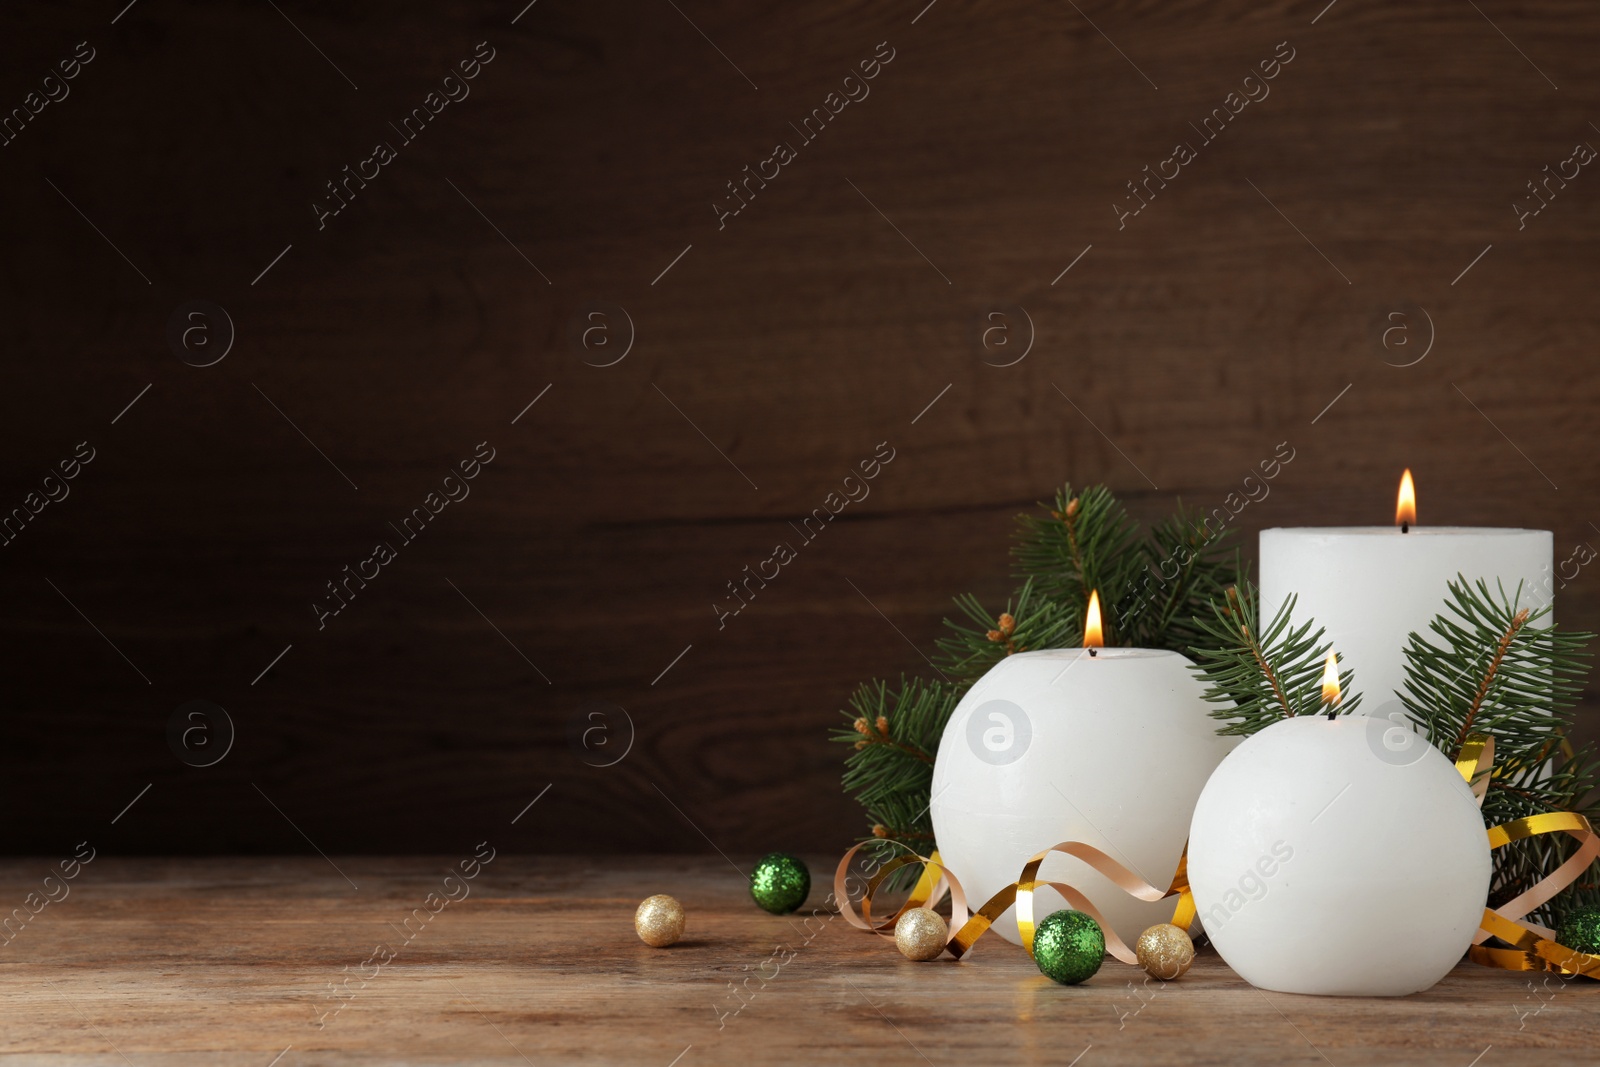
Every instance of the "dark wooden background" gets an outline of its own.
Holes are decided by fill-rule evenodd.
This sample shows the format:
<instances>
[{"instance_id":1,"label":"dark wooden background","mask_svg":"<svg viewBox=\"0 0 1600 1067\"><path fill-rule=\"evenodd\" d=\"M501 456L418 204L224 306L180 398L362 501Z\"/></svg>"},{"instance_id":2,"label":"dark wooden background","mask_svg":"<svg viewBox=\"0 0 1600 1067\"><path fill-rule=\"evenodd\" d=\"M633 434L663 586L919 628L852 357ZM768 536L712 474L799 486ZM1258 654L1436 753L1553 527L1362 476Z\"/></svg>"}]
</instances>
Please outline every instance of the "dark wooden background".
<instances>
[{"instance_id":1,"label":"dark wooden background","mask_svg":"<svg viewBox=\"0 0 1600 1067\"><path fill-rule=\"evenodd\" d=\"M7 10L0 42L0 108L14 108L83 39L97 56L0 154L6 354L0 388L0 509L15 507L83 439L98 458L1 553L4 850L66 854L82 839L115 851L455 851L482 838L527 851L836 849L861 829L826 734L856 681L920 669L952 594L1004 595L1012 516L1065 481L1110 483L1145 518L1185 501L1214 507L1285 440L1297 457L1237 522L1248 550L1264 525L1388 522L1399 468L1416 470L1423 522L1550 527L1559 557L1600 536L1595 422L1600 176L1588 167L1520 231L1512 203L1595 129L1600 11L1579 2L1269 3L663 2L332 5L115 1ZM720 632L711 604L884 440L897 451L872 488ZM310 604L484 440L495 462L321 632ZM310 204L484 40L495 60L320 233ZM1148 207L1119 231L1112 204L1284 40L1296 58ZM885 40L896 58L725 230L710 205ZM225 760L202 770L179 763L165 737L172 710L197 697L226 707L238 734ZM168 347L168 317L190 298L224 306L238 331L226 360L196 369ZM637 731L626 760L588 767L568 741L572 721L597 701L624 707ZM637 342L616 366L586 366L572 324L596 302L626 308ZM1027 358L1008 368L978 343L984 313L1022 306L1037 332ZM1558 600L1562 621L1600 628L1600 576L1588 568ZM1407 314L1410 348L1383 347L1391 311Z\"/></svg>"}]
</instances>

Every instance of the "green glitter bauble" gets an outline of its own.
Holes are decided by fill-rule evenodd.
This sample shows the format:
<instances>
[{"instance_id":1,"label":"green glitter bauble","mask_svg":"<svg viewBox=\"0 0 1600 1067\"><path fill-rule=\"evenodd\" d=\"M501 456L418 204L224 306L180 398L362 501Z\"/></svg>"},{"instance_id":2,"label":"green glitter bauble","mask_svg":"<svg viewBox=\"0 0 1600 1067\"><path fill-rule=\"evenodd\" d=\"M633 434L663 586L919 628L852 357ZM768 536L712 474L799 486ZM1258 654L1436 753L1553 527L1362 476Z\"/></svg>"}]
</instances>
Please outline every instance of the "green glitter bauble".
<instances>
[{"instance_id":1,"label":"green glitter bauble","mask_svg":"<svg viewBox=\"0 0 1600 1067\"><path fill-rule=\"evenodd\" d=\"M1557 940L1560 945L1587 954L1600 954L1600 905L1575 908L1564 915L1557 931Z\"/></svg>"},{"instance_id":2,"label":"green glitter bauble","mask_svg":"<svg viewBox=\"0 0 1600 1067\"><path fill-rule=\"evenodd\" d=\"M1094 975L1101 966L1105 952L1104 935L1098 923L1086 913L1064 909L1053 913L1038 924L1033 947L1035 962L1045 975L1062 984L1079 984Z\"/></svg>"},{"instance_id":3,"label":"green glitter bauble","mask_svg":"<svg viewBox=\"0 0 1600 1067\"><path fill-rule=\"evenodd\" d=\"M765 910L774 914L786 914L795 911L807 898L810 887L810 874L805 862L790 854L773 852L763 857L756 865L751 875L750 892L755 902Z\"/></svg>"}]
</instances>

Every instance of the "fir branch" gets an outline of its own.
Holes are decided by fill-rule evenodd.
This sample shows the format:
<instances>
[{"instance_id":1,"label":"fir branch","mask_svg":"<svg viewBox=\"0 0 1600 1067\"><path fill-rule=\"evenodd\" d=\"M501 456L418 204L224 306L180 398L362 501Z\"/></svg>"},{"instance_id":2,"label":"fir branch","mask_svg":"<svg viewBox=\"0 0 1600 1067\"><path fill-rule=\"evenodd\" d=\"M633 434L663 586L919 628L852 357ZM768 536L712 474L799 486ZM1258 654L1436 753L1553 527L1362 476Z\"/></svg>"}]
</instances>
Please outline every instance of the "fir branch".
<instances>
[{"instance_id":1,"label":"fir branch","mask_svg":"<svg viewBox=\"0 0 1600 1067\"><path fill-rule=\"evenodd\" d=\"M890 736L888 719L881 714L871 723L863 716L854 720L853 728L864 737L855 742L856 749L861 750L873 744L889 746L931 765L934 763L934 757L926 752L911 745L895 740Z\"/></svg>"},{"instance_id":2,"label":"fir branch","mask_svg":"<svg viewBox=\"0 0 1600 1067\"><path fill-rule=\"evenodd\" d=\"M1042 594L1059 605L1079 626L1092 590L1100 590L1106 644L1185 651L1198 636L1191 619L1239 577L1238 553L1228 554L1226 541L1232 530L1213 536L1198 514L1182 508L1144 533L1105 486L1090 486L1077 495L1069 484L1056 494L1053 504L1040 504L1040 513L1019 516L1020 536L1013 550L1018 576L1031 581Z\"/></svg>"},{"instance_id":3,"label":"fir branch","mask_svg":"<svg viewBox=\"0 0 1600 1067\"><path fill-rule=\"evenodd\" d=\"M1203 699L1218 705L1210 714L1228 725L1217 728L1224 735L1250 735L1282 719L1329 711L1322 701L1321 678L1330 644L1323 641L1324 631L1309 620L1297 627L1290 627L1296 599L1291 597L1263 630L1257 623L1256 590L1247 582L1242 592L1235 586L1210 604L1211 618L1197 618L1194 623L1206 642L1192 648L1196 672L1207 685ZM1361 697L1353 688L1353 671L1340 671L1341 700L1334 711L1348 715L1359 706Z\"/></svg>"},{"instance_id":4,"label":"fir branch","mask_svg":"<svg viewBox=\"0 0 1600 1067\"><path fill-rule=\"evenodd\" d=\"M1135 583L1112 601L1127 644L1185 652L1202 637L1194 619L1204 614L1210 602L1239 580L1241 569L1237 548L1230 554L1228 540L1235 532L1227 529L1214 536L1196 512L1185 510L1180 502L1177 513L1153 526L1144 547L1146 562Z\"/></svg>"},{"instance_id":5,"label":"fir branch","mask_svg":"<svg viewBox=\"0 0 1600 1067\"><path fill-rule=\"evenodd\" d=\"M1401 699L1409 715L1425 729L1430 742L1453 761L1470 734L1487 734L1495 737L1496 765L1485 794L1481 812L1488 827L1549 812L1575 811L1600 820L1594 795L1600 776L1592 749L1574 751L1566 742L1571 713L1590 665L1584 647L1593 635L1564 632L1548 620L1550 608L1532 609L1519 606L1521 587L1510 597L1502 584L1492 594L1486 581L1472 583L1460 575L1449 584L1443 610L1430 621L1427 635L1411 633L1405 650L1406 670ZM1495 850L1490 906L1497 906L1529 889L1573 854L1578 844L1566 834L1521 839ZM1564 911L1578 905L1600 903L1600 865L1598 861L1571 887L1530 914L1534 921L1553 926Z\"/></svg>"},{"instance_id":6,"label":"fir branch","mask_svg":"<svg viewBox=\"0 0 1600 1067\"><path fill-rule=\"evenodd\" d=\"M997 614L990 614L976 597L969 594L954 598L965 619L945 619L946 635L937 640L936 668L948 679L969 684L974 682L1003 659L1019 652L1064 647L1081 643L1083 614L1039 593L1030 578L1007 602L1005 609Z\"/></svg>"},{"instance_id":7,"label":"fir branch","mask_svg":"<svg viewBox=\"0 0 1600 1067\"><path fill-rule=\"evenodd\" d=\"M1476 693L1454 740L1453 748L1458 752L1467 739L1475 719L1484 702L1491 687L1495 681L1509 647L1526 624L1530 615L1529 609L1519 609L1497 641L1494 653L1479 683Z\"/></svg>"},{"instance_id":8,"label":"fir branch","mask_svg":"<svg viewBox=\"0 0 1600 1067\"><path fill-rule=\"evenodd\" d=\"M904 843L911 840L922 841L934 841L935 835L930 832L921 832L887 827L882 824L875 824L872 828L873 838Z\"/></svg>"},{"instance_id":9,"label":"fir branch","mask_svg":"<svg viewBox=\"0 0 1600 1067\"><path fill-rule=\"evenodd\" d=\"M1136 524L1110 490L1102 485L1092 486L1075 495L1069 484L1056 493L1053 506L1040 503L1044 515L1026 514L1019 516L1021 535L1012 552L1018 566L1018 576L1029 580L1043 596L1060 605L1068 615L1082 621L1091 590L1100 589L1102 606L1112 605L1130 589L1144 566ZM1106 620L1106 644L1122 643L1116 629L1117 621L1114 616Z\"/></svg>"},{"instance_id":10,"label":"fir branch","mask_svg":"<svg viewBox=\"0 0 1600 1067\"><path fill-rule=\"evenodd\" d=\"M1508 597L1502 585L1494 595L1484 580L1472 583L1461 576L1449 584L1444 610L1429 623L1429 635L1411 634L1407 644L1404 689L1399 696L1411 717L1426 728L1429 741L1453 760L1470 733L1494 735L1497 761L1502 767L1544 766L1553 759L1552 741L1563 734L1587 673L1589 656L1582 650L1592 635L1566 632L1548 622L1549 606L1534 611L1517 605L1517 597Z\"/></svg>"},{"instance_id":11,"label":"fir branch","mask_svg":"<svg viewBox=\"0 0 1600 1067\"><path fill-rule=\"evenodd\" d=\"M862 839L888 848L895 842L932 839L930 795L934 757L945 725L967 687L949 682L902 678L897 689L882 681L866 682L851 695L850 708L841 712L849 724L833 732L832 741L851 744L842 785L864 806L870 835Z\"/></svg>"}]
</instances>

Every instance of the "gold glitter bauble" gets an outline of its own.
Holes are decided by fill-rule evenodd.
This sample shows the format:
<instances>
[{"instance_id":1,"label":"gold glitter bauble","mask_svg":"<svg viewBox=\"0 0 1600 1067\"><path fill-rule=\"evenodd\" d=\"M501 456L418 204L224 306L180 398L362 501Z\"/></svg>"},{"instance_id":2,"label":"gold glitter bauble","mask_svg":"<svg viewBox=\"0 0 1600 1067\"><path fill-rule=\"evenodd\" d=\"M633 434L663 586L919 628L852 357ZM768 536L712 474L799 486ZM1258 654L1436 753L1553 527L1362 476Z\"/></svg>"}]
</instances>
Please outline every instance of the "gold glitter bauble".
<instances>
[{"instance_id":1,"label":"gold glitter bauble","mask_svg":"<svg viewBox=\"0 0 1600 1067\"><path fill-rule=\"evenodd\" d=\"M1151 926L1142 933L1136 942L1136 953L1139 963L1148 974L1162 980L1172 980L1178 978L1188 970L1195 956L1195 950L1191 939L1185 931L1174 925L1165 923Z\"/></svg>"},{"instance_id":2,"label":"gold glitter bauble","mask_svg":"<svg viewBox=\"0 0 1600 1067\"><path fill-rule=\"evenodd\" d=\"M936 958L944 951L949 934L945 920L932 910L925 908L917 908L905 911L895 925L895 940L897 948L906 958L916 961L927 961Z\"/></svg>"},{"instance_id":3,"label":"gold glitter bauble","mask_svg":"<svg viewBox=\"0 0 1600 1067\"><path fill-rule=\"evenodd\" d=\"M669 895L659 894L645 899L638 907L635 917L635 927L639 937L647 944L653 947L665 947L677 942L682 935L685 923L685 912L679 901Z\"/></svg>"}]
</instances>

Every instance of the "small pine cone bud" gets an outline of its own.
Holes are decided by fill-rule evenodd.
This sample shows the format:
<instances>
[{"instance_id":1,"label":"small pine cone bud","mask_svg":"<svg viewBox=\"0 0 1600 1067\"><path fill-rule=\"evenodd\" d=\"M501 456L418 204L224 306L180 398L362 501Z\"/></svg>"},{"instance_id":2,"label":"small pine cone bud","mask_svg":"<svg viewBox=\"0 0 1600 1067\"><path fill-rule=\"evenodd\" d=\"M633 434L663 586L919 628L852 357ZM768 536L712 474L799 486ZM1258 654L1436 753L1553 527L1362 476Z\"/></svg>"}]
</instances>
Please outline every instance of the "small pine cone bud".
<instances>
[{"instance_id":1,"label":"small pine cone bud","mask_svg":"<svg viewBox=\"0 0 1600 1067\"><path fill-rule=\"evenodd\" d=\"M857 732L867 736L870 732L865 718L857 718L854 722L853 727Z\"/></svg>"},{"instance_id":2,"label":"small pine cone bud","mask_svg":"<svg viewBox=\"0 0 1600 1067\"><path fill-rule=\"evenodd\" d=\"M1008 613L1004 613L998 618L999 632L1008 638L1015 632L1016 622L1012 615Z\"/></svg>"},{"instance_id":3,"label":"small pine cone bud","mask_svg":"<svg viewBox=\"0 0 1600 1067\"><path fill-rule=\"evenodd\" d=\"M880 715L876 721L876 728L878 733L884 736L888 736L889 723L886 717Z\"/></svg>"},{"instance_id":4,"label":"small pine cone bud","mask_svg":"<svg viewBox=\"0 0 1600 1067\"><path fill-rule=\"evenodd\" d=\"M1051 510L1050 515L1058 521L1063 521L1065 517L1064 512L1056 510Z\"/></svg>"},{"instance_id":5,"label":"small pine cone bud","mask_svg":"<svg viewBox=\"0 0 1600 1067\"><path fill-rule=\"evenodd\" d=\"M863 739L856 742L854 746L855 750L859 751L865 749L869 743L867 740Z\"/></svg>"},{"instance_id":6,"label":"small pine cone bud","mask_svg":"<svg viewBox=\"0 0 1600 1067\"><path fill-rule=\"evenodd\" d=\"M890 835L889 829L882 824L875 824L872 829L874 837L882 839L888 838Z\"/></svg>"},{"instance_id":7,"label":"small pine cone bud","mask_svg":"<svg viewBox=\"0 0 1600 1067\"><path fill-rule=\"evenodd\" d=\"M1076 497L1069 501L1066 510L1066 518L1070 519L1076 517L1080 507L1079 499Z\"/></svg>"},{"instance_id":8,"label":"small pine cone bud","mask_svg":"<svg viewBox=\"0 0 1600 1067\"><path fill-rule=\"evenodd\" d=\"M1004 640L1004 635L998 630L988 630L986 636L988 641L994 643L998 643Z\"/></svg>"}]
</instances>

